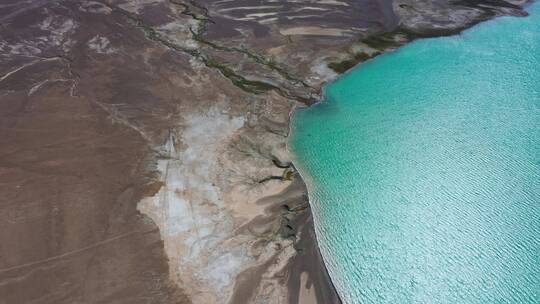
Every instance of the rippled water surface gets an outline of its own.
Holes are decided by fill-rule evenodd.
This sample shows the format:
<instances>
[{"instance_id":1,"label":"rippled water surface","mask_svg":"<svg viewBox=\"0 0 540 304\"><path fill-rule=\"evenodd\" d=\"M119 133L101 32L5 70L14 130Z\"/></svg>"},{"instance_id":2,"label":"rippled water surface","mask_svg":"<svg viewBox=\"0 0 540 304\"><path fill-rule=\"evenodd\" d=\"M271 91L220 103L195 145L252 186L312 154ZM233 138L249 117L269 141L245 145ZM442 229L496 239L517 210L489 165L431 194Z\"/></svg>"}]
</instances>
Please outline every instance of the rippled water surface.
<instances>
[{"instance_id":1,"label":"rippled water surface","mask_svg":"<svg viewBox=\"0 0 540 304\"><path fill-rule=\"evenodd\" d=\"M540 303L540 5L533 5L527 18L505 17L479 25L459 36L419 41L361 66L326 88L326 101L294 115L290 147L296 156L296 162L308 185L321 249L332 278L345 303Z\"/></svg>"}]
</instances>

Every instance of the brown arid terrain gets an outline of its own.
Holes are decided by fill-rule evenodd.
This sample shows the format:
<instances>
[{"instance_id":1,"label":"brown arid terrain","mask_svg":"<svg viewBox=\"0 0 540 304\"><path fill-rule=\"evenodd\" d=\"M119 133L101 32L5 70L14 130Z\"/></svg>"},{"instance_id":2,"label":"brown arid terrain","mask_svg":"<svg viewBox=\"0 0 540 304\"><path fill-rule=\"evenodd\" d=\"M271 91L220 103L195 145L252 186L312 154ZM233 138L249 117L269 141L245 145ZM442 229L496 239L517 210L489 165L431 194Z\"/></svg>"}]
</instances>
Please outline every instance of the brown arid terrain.
<instances>
[{"instance_id":1,"label":"brown arid terrain","mask_svg":"<svg viewBox=\"0 0 540 304\"><path fill-rule=\"evenodd\" d=\"M0 304L39 303L339 303L318 251L305 187L295 170L286 147L291 110L319 101L322 85L359 63L417 38L454 34L477 23L500 15L524 15L525 1L483 0L392 0L232 1L145 0L103 1L0 0Z\"/></svg>"}]
</instances>

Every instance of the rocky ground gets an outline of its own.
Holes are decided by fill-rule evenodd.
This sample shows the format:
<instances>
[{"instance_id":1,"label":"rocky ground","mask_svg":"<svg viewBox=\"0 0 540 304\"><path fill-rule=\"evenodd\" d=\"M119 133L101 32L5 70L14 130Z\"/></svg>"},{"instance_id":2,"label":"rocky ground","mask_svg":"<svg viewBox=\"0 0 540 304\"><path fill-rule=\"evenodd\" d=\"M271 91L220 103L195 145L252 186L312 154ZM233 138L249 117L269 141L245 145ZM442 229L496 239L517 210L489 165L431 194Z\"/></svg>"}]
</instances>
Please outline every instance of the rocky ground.
<instances>
[{"instance_id":1,"label":"rocky ground","mask_svg":"<svg viewBox=\"0 0 540 304\"><path fill-rule=\"evenodd\" d=\"M372 0L266 1L243 0L199 1L171 0L94 1L3 0L0 9L0 303L339 303L316 246L305 186L295 171L286 148L290 112L296 107L308 105L320 99L321 86L358 63L417 38L453 34L478 22L500 15L523 15L524 1L483 0L467 1Z\"/></svg>"}]
</instances>

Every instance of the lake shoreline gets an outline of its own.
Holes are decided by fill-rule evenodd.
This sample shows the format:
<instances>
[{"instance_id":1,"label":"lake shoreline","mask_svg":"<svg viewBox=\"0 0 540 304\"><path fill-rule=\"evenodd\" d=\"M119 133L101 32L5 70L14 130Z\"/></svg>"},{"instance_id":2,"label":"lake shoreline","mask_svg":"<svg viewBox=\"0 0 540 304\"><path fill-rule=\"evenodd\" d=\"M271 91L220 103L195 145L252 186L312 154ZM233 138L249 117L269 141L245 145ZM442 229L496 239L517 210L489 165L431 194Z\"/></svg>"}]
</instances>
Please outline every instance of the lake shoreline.
<instances>
[{"instance_id":1,"label":"lake shoreline","mask_svg":"<svg viewBox=\"0 0 540 304\"><path fill-rule=\"evenodd\" d=\"M350 0L306 2L278 1L270 7L259 1L166 0L122 1L39 1L35 3L7 0L1 13L1 66L6 72L0 79L2 123L2 194L10 199L0 206L5 259L0 278L0 297L10 302L72 303L83 299L95 302L136 302L213 304L218 303L337 303L336 294L320 256L304 183L295 169L286 146L290 129L290 116L294 109L323 101L323 85L362 62L407 43L413 36L440 35L486 18L517 13L528 1L434 1L437 5L410 0Z\"/></svg>"},{"instance_id":2,"label":"lake shoreline","mask_svg":"<svg viewBox=\"0 0 540 304\"><path fill-rule=\"evenodd\" d=\"M426 39L459 35L464 31L483 22L491 20L497 17L501 17L501 15L485 15L480 18L469 20L460 27L450 30L437 30L429 31L429 29L421 33L412 33L406 30L398 29L394 31L372 36L367 38L380 42L379 37L386 43L392 41L383 48L369 56L364 57L353 65L354 66L349 67L336 77L324 85L321 89L321 98L314 103L307 106L308 107L321 103L327 102L325 91L325 87L337 81L364 63L382 55L386 54L420 39ZM524 17L528 16L528 13L524 10L519 9L514 11L517 7L512 7L513 10L509 11L507 16ZM296 111L307 108L303 106L294 108L290 113L291 121ZM524 4L524 8L533 3L533 1L529 1ZM400 35L406 37L406 39L395 39L395 37ZM316 243L318 242L316 235L313 241ZM345 58L344 62L352 60L349 58ZM289 135L293 131L289 128ZM324 264L324 259L320 257L320 259ZM300 178L302 178L301 174L299 171ZM320 255L320 248L318 254ZM295 162L293 158L293 163Z\"/></svg>"}]
</instances>

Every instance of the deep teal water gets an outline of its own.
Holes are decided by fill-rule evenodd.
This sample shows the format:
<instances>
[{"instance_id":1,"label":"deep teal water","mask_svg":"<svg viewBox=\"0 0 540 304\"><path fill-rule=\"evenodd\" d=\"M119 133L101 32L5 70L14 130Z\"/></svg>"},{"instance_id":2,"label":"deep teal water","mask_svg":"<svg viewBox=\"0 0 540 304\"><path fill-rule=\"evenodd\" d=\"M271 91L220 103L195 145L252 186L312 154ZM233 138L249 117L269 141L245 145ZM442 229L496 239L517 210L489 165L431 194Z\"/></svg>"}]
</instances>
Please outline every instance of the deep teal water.
<instances>
[{"instance_id":1,"label":"deep teal water","mask_svg":"<svg viewBox=\"0 0 540 304\"><path fill-rule=\"evenodd\" d=\"M295 162L308 186L321 251L337 290L345 303L540 303L540 4L529 7L530 17L503 17L477 26L458 36L418 41L360 66L326 88L325 101L305 110L298 110L293 117L292 132L289 147L296 157Z\"/></svg>"}]
</instances>

